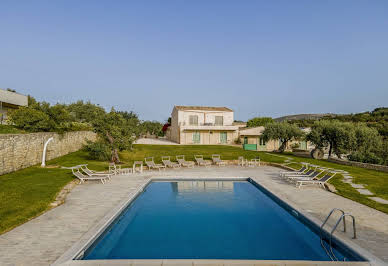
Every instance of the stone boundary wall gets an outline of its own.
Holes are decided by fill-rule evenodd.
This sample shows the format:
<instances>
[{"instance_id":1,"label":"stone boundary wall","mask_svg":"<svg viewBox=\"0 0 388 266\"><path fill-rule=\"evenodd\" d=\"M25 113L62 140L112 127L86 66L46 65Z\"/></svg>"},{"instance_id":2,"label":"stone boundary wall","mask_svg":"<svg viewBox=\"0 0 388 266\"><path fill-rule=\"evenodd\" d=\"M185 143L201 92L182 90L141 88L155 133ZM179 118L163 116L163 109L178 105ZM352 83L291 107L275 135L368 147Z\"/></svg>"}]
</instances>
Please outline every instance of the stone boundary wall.
<instances>
[{"instance_id":1,"label":"stone boundary wall","mask_svg":"<svg viewBox=\"0 0 388 266\"><path fill-rule=\"evenodd\" d=\"M77 131L73 132L68 132L63 134L59 134L54 132L44 132L25 134L0 134L0 175L8 173L41 163L44 144L50 137L54 138L47 146L46 160L53 159L81 149L86 142L86 140L95 141L97 137L96 133L89 131Z\"/></svg>"},{"instance_id":2,"label":"stone boundary wall","mask_svg":"<svg viewBox=\"0 0 388 266\"><path fill-rule=\"evenodd\" d=\"M361 168L370 169L379 171L388 172L388 166L374 164L364 163L352 161L348 161L332 158L328 159L327 160L327 161L336 163L344 165L360 167Z\"/></svg>"}]
</instances>

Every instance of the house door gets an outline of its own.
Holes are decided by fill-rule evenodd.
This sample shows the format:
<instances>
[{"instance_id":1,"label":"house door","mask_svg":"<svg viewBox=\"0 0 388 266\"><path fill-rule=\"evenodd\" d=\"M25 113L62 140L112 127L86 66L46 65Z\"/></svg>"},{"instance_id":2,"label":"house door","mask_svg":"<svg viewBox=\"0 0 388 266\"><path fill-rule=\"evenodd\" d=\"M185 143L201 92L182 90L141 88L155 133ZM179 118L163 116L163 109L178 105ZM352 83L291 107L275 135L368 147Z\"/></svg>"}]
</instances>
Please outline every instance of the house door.
<instances>
[{"instance_id":1,"label":"house door","mask_svg":"<svg viewBox=\"0 0 388 266\"><path fill-rule=\"evenodd\" d=\"M263 138L260 138L259 136L258 141L258 150L261 151L266 151L266 143Z\"/></svg>"},{"instance_id":2,"label":"house door","mask_svg":"<svg viewBox=\"0 0 388 266\"><path fill-rule=\"evenodd\" d=\"M220 132L220 143L222 144L226 144L227 142L227 133L225 132Z\"/></svg>"},{"instance_id":3,"label":"house door","mask_svg":"<svg viewBox=\"0 0 388 266\"><path fill-rule=\"evenodd\" d=\"M301 141L299 144L299 149L303 150L307 150L307 142L305 141Z\"/></svg>"},{"instance_id":4,"label":"house door","mask_svg":"<svg viewBox=\"0 0 388 266\"><path fill-rule=\"evenodd\" d=\"M194 144L200 144L200 132L193 132L192 136L193 140L192 138Z\"/></svg>"}]
</instances>

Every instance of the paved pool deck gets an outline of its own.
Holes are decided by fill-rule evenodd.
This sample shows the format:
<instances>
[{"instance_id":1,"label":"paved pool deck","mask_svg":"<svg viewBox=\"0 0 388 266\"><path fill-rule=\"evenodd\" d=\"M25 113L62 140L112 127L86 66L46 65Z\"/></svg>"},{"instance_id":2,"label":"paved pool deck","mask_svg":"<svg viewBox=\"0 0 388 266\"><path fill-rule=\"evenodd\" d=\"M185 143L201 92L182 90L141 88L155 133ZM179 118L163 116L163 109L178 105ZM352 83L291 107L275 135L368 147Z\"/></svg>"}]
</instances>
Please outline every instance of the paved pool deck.
<instances>
[{"instance_id":1,"label":"paved pool deck","mask_svg":"<svg viewBox=\"0 0 388 266\"><path fill-rule=\"evenodd\" d=\"M236 166L219 167L213 166L208 168L202 167L197 167L193 169L183 169L160 171L147 171L141 174L125 176L114 176L111 181L104 185L97 182L89 182L75 187L68 195L65 203L22 225L0 236L0 265L49 265L55 261L78 241L108 213L126 199L135 194L138 188L145 184L153 177L243 177L250 177L279 197L303 213L307 213L318 221L323 221L332 208L339 208L356 216L357 228L357 239L351 239L351 227L349 222L347 235L338 230L337 234L349 241L358 245L384 261L388 263L388 215L317 187L306 187L299 189L284 181L277 176L280 169L268 166L263 166L255 168L243 168ZM188 261L183 264L177 264L172 261L164 261L163 265L206 265L206 261L193 263ZM124 262L117 261L115 265L145 265L138 261ZM241 262L235 265L255 265L257 263ZM232 265L228 262L221 262L215 265ZM280 264L268 262L268 266ZM92 265L86 261L82 264ZM157 262L152 265L162 265ZM257 265L267 264L264 262Z\"/></svg>"}]
</instances>

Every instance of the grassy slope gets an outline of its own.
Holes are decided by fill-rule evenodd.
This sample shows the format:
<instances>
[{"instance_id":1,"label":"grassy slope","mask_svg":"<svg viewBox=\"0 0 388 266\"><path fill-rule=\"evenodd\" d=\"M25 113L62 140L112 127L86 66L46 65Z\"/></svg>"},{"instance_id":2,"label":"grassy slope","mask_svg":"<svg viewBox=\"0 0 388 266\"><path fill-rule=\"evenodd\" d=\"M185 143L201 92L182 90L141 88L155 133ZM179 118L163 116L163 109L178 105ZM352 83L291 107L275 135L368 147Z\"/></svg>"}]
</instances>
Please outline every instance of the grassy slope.
<instances>
[{"instance_id":1,"label":"grassy slope","mask_svg":"<svg viewBox=\"0 0 388 266\"><path fill-rule=\"evenodd\" d=\"M7 231L18 225L19 225L40 214L49 208L49 204L53 201L60 190L69 182L73 179L70 171L65 169L55 168L57 166L71 166L83 163L88 163L91 169L100 170L107 169L109 163L88 160L86 152L79 151L50 161L46 164L54 168L41 168L37 166L30 167L16 172L0 176L0 233ZM282 163L286 158L268 154L263 152L245 151L236 147L212 145L214 146L175 146L153 145L135 145L133 152L124 151L120 155L125 166L126 165L131 166L134 160L142 160L146 157L151 156L155 157L155 162L160 162L161 156L168 155L174 156L182 154L186 155L186 160L193 160L195 154L202 154L205 158L209 159L212 154L220 154L223 159L236 159L241 155L247 158L254 158L259 155L262 161ZM292 158L296 161L307 161L329 167L346 170L354 176L357 183L368 184L367 188L382 198L388 199L388 174L371 170L354 167L344 166L328 162L285 155ZM340 195L347 197L364 204L382 211L388 214L388 206L374 202L359 194L349 185L341 182L339 176L331 181L336 187Z\"/></svg>"},{"instance_id":2,"label":"grassy slope","mask_svg":"<svg viewBox=\"0 0 388 266\"><path fill-rule=\"evenodd\" d=\"M323 166L337 169L341 169L349 172L354 178L353 182L359 184L364 184L366 188L372 192L379 197L383 198L388 200L388 173L356 167L341 165L334 163L329 162L322 160L316 160L308 158L302 158L294 156L288 155L287 156L292 158L296 161L310 162L311 163ZM356 201L368 206L379 210L383 212L388 213L388 205L375 202L375 201L368 199L368 196L362 195L357 192L355 188L352 187L348 184L341 181L343 176L337 175L332 180L328 181L335 186L338 191L338 194Z\"/></svg>"},{"instance_id":3,"label":"grassy slope","mask_svg":"<svg viewBox=\"0 0 388 266\"><path fill-rule=\"evenodd\" d=\"M59 191L74 178L69 170L57 168L40 168L38 165L21 170L0 176L0 233L7 231L18 225L19 225L40 214L49 208L49 204L54 201ZM86 159L86 153L80 151L49 161L47 165L53 165L70 166L78 164L81 162L89 163L91 168L101 170L105 169L109 163L91 161Z\"/></svg>"}]
</instances>

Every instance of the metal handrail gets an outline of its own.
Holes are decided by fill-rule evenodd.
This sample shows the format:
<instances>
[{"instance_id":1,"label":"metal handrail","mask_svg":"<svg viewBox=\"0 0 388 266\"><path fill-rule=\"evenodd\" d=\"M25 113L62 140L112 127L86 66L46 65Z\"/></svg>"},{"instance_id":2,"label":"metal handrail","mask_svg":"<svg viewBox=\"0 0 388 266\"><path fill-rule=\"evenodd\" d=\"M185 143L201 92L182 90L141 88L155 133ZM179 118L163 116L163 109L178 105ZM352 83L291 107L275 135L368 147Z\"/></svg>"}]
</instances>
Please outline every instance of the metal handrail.
<instances>
[{"instance_id":1,"label":"metal handrail","mask_svg":"<svg viewBox=\"0 0 388 266\"><path fill-rule=\"evenodd\" d=\"M331 253L336 260L338 260L335 255L332 249L332 238L333 234L335 231L337 227L341 221L341 218L344 222L345 221L345 217L348 216L352 217L353 231L353 239L356 239L356 232L355 217L353 215L346 213L342 215L341 216L333 228L330 234L329 245L330 245L330 249Z\"/></svg>"},{"instance_id":2,"label":"metal handrail","mask_svg":"<svg viewBox=\"0 0 388 266\"><path fill-rule=\"evenodd\" d=\"M341 218L344 214L345 216L345 212L342 210L338 208L333 208L335 209L332 209L328 216L327 216L325 220L322 224L320 228L321 229L321 233L320 236L322 236L322 231L324 226L327 222L332 214L336 211L340 211L342 214ZM345 219L343 216L343 222L344 232L346 232L346 226Z\"/></svg>"},{"instance_id":3,"label":"metal handrail","mask_svg":"<svg viewBox=\"0 0 388 266\"><path fill-rule=\"evenodd\" d=\"M334 233L338 226L341 222L341 219L343 222L344 232L346 232L346 221L345 217L349 215L352 219L353 231L353 239L356 239L356 225L355 218L352 214L346 213L342 210L337 208L334 208L329 214L326 218L324 222L322 224L320 228L320 239L321 245L324 249L332 261L337 260L338 262L338 258L336 257L334 252L332 248L332 238ZM325 247L322 234L324 225L326 224L330 217L335 211L338 211L342 213L342 214L337 221L332 229L330 233L329 240L329 245L330 251Z\"/></svg>"},{"instance_id":4,"label":"metal handrail","mask_svg":"<svg viewBox=\"0 0 388 266\"><path fill-rule=\"evenodd\" d=\"M330 240L330 253L327 249L324 244L323 237L322 232L323 234L323 229L325 225L331 216L335 211L338 211L342 213L342 214L336 225L336 228L341 220L341 219L343 220L344 232L346 232L346 230L345 213L344 211L338 208L333 208L335 209L332 209L322 224L320 228L320 241L321 245L331 260L338 260L334 254L332 248L331 241L331 237Z\"/></svg>"}]
</instances>

